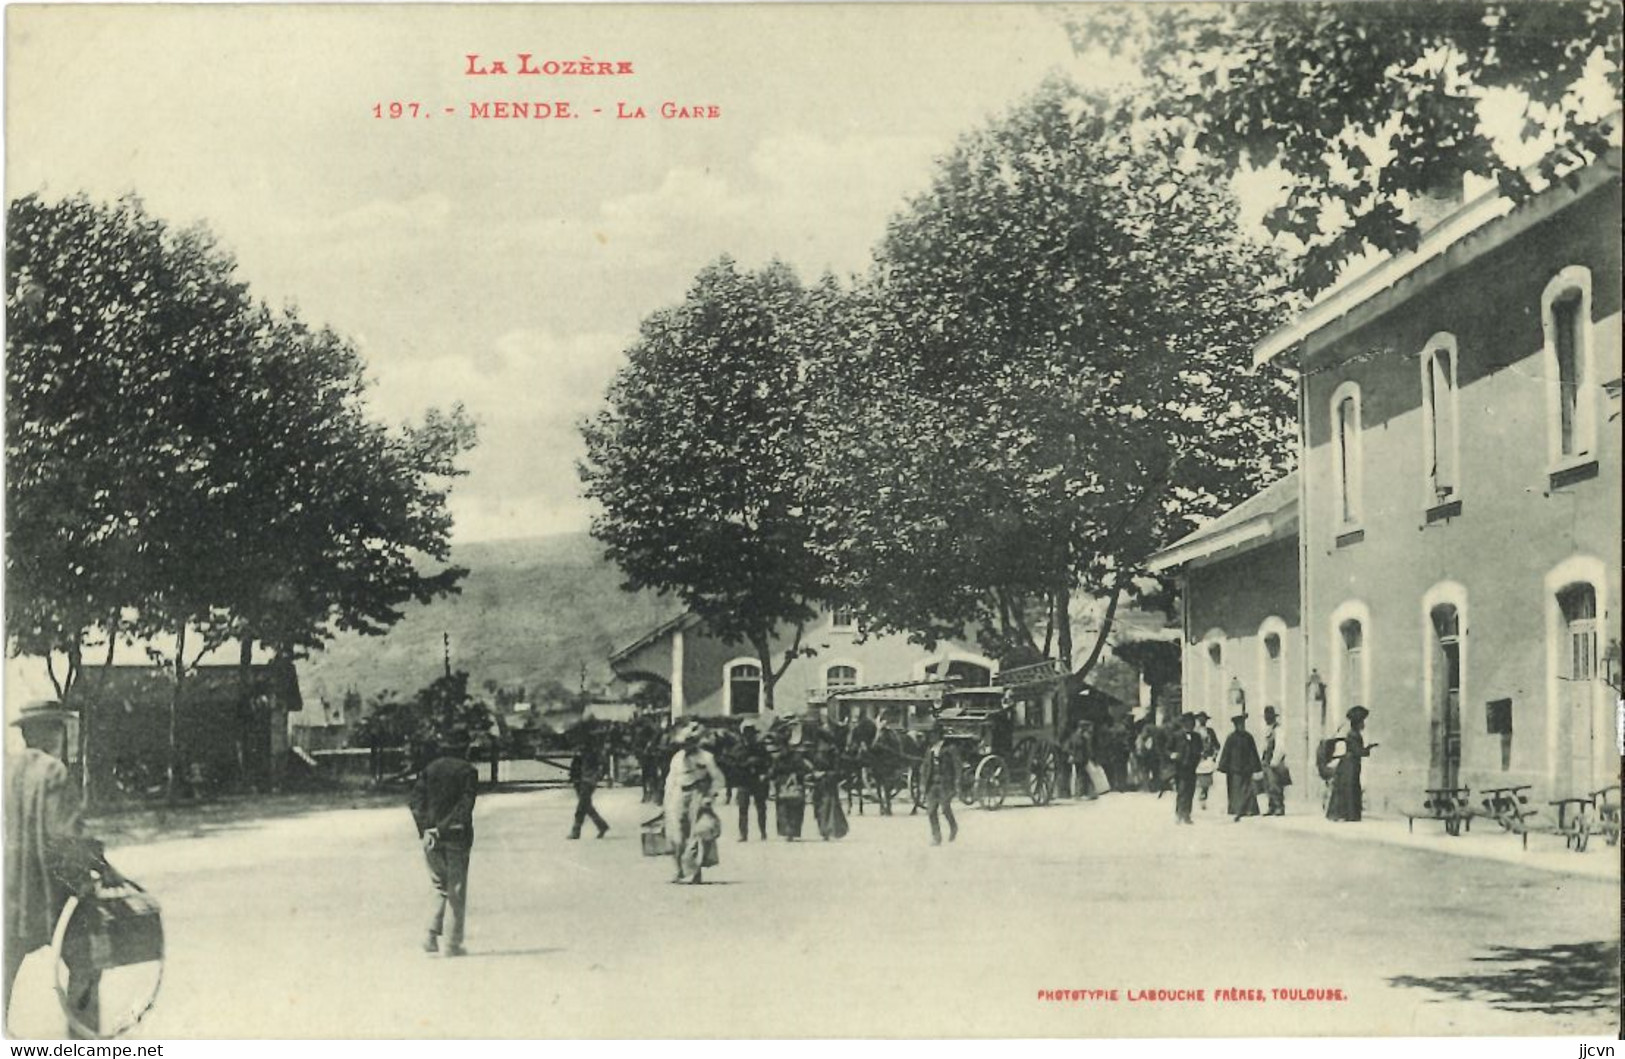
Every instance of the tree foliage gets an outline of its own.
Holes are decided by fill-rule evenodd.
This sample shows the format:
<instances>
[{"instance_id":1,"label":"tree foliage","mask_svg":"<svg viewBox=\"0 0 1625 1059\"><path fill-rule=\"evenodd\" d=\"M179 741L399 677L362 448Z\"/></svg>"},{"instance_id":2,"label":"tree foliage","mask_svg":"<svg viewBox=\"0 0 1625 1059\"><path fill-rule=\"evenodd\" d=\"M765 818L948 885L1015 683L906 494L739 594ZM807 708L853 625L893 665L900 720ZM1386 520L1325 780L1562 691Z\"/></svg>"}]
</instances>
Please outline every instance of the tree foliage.
<instances>
[{"instance_id":1,"label":"tree foliage","mask_svg":"<svg viewBox=\"0 0 1625 1059\"><path fill-rule=\"evenodd\" d=\"M107 206L77 195L54 203L29 195L8 208L6 416L7 626L12 651L69 661L57 684L65 699L74 693L86 641L99 636L110 665L117 642L173 635L175 677L228 637L263 642L287 656L316 646L342 628L379 633L400 616L400 605L453 591L464 570L424 568L448 558L447 485L475 434L461 407L394 430L368 416L362 361L350 343L329 330L309 328L293 311L273 312L254 301L206 230L174 231L131 198Z\"/></svg>"},{"instance_id":2,"label":"tree foliage","mask_svg":"<svg viewBox=\"0 0 1625 1059\"><path fill-rule=\"evenodd\" d=\"M377 696L351 736L351 745L371 747L407 747L409 761L423 765L429 747L444 749L484 746L491 741L494 718L488 702L469 691L469 673L457 671L437 678L405 700L390 691Z\"/></svg>"},{"instance_id":3,"label":"tree foliage","mask_svg":"<svg viewBox=\"0 0 1625 1059\"><path fill-rule=\"evenodd\" d=\"M773 683L799 648L799 631L815 614L822 573L808 545L805 507L808 431L807 365L820 334L819 312L833 296L829 287L807 290L783 264L749 273L725 258L701 270L682 304L650 315L608 393L606 407L582 427L588 455L579 468L586 494L602 504L591 530L628 578L628 588L675 594L726 643L750 643L761 663L769 708ZM770 642L779 626L797 629L790 655L774 658Z\"/></svg>"},{"instance_id":4,"label":"tree foliage","mask_svg":"<svg viewBox=\"0 0 1625 1059\"><path fill-rule=\"evenodd\" d=\"M1519 147L1543 151L1537 182L1593 160L1617 143L1621 74L1621 5L1615 0L1525 0L1509 3L1363 1L1330 3L1270 2L1221 5L1135 5L1091 11L1070 26L1080 49L1106 43L1137 53L1152 82L1154 112L1175 118L1193 146L1232 167L1280 165L1290 181L1286 200L1265 219L1270 229L1302 245L1300 285L1313 293L1335 279L1339 265L1367 250L1400 251L1416 245L1416 218L1403 209L1409 196L1459 188L1464 172L1495 178L1515 198L1531 191ZM1515 116L1509 128L1488 120Z\"/></svg>"},{"instance_id":5,"label":"tree foliage","mask_svg":"<svg viewBox=\"0 0 1625 1059\"><path fill-rule=\"evenodd\" d=\"M1111 104L1055 82L1004 119L966 137L940 165L932 188L895 219L878 254L872 287L848 304L837 329L844 337L818 365L817 458L809 507L816 546L831 568L834 594L855 604L872 631L904 631L928 641L979 628L989 649L1005 659L1059 658L1072 665L1069 612L1074 592L1116 600L1130 594L1149 554L1189 529L1191 518L1217 513L1280 472L1290 435L1291 389L1272 369L1253 369L1249 351L1280 311L1273 257L1238 234L1235 205L1224 184L1196 158L1160 152ZM1099 654L1099 642L1078 669L1085 672Z\"/></svg>"}]
</instances>

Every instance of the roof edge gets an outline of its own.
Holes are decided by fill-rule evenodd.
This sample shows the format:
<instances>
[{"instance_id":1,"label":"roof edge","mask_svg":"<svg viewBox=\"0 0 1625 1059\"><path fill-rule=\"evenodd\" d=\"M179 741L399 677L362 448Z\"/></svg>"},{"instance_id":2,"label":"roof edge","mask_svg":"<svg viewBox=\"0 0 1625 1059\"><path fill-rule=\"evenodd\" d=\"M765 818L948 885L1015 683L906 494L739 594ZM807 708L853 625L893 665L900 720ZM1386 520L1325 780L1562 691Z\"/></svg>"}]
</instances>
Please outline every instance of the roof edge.
<instances>
[{"instance_id":1,"label":"roof edge","mask_svg":"<svg viewBox=\"0 0 1625 1059\"><path fill-rule=\"evenodd\" d=\"M1521 203L1515 203L1495 188L1460 207L1423 235L1414 250L1385 258L1323 294L1295 318L1265 336L1253 349L1253 365L1261 366L1339 324L1349 313L1425 268L1474 235L1516 235L1526 227L1579 202L1620 175L1618 151L1611 151L1609 155L1554 181ZM1501 244L1497 241L1473 251L1469 261ZM1502 225L1519 225L1499 233Z\"/></svg>"}]
</instances>

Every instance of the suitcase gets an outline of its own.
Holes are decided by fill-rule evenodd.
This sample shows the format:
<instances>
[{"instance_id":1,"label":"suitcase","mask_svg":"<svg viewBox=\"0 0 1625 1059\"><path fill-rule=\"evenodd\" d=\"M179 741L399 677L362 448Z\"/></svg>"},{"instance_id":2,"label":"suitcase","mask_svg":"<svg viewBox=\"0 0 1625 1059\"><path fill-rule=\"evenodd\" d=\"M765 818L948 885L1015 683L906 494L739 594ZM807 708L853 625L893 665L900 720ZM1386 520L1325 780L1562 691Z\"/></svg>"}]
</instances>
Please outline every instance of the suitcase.
<instances>
[{"instance_id":1,"label":"suitcase","mask_svg":"<svg viewBox=\"0 0 1625 1059\"><path fill-rule=\"evenodd\" d=\"M160 908L157 901L134 883L124 881L117 885L101 887L81 899L63 936L62 955L67 962L104 971L114 968L163 960L164 940Z\"/></svg>"},{"instance_id":2,"label":"suitcase","mask_svg":"<svg viewBox=\"0 0 1625 1059\"><path fill-rule=\"evenodd\" d=\"M665 834L664 819L661 815L643 823L641 837L642 851L645 856L662 856L671 854L673 849Z\"/></svg>"}]
</instances>

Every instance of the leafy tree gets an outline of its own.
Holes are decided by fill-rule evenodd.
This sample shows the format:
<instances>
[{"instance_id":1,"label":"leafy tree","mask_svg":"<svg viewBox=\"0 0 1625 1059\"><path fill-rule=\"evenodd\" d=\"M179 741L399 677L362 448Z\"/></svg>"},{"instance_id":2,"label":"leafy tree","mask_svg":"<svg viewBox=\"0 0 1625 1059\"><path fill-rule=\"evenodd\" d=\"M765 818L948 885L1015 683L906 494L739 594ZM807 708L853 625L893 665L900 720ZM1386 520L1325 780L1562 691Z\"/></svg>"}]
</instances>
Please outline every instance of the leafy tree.
<instances>
[{"instance_id":1,"label":"leafy tree","mask_svg":"<svg viewBox=\"0 0 1625 1059\"><path fill-rule=\"evenodd\" d=\"M473 429L460 409L393 431L365 416L361 360L343 339L257 305L234 277L235 264L202 228L175 233L132 198L104 206L79 195L53 204L30 195L8 206L7 363L7 623L13 651L69 659L56 687L69 702L82 674L84 644L99 634L110 666L117 642L172 635L176 702L187 671L231 635L242 639L244 722L253 716L246 668L256 639L287 655L315 646L341 628L378 633L399 617L399 606L453 590L463 570L421 571L421 559L445 560L450 526L444 481L457 473L456 457L473 443Z\"/></svg>"},{"instance_id":2,"label":"leafy tree","mask_svg":"<svg viewBox=\"0 0 1625 1059\"><path fill-rule=\"evenodd\" d=\"M7 628L14 650L43 656L61 699L73 703L83 677L83 644L98 629L111 665L118 642L152 631L157 604L179 596L214 569L202 556L183 557L153 538L156 524L195 473L205 454L192 445L182 409L189 387L202 386L227 363L248 298L231 276L231 267L200 231L173 233L129 198L107 208L78 196L53 205L32 196L13 202L8 209L7 358ZM91 774L91 724L82 725L87 779ZM68 667L59 676L50 662L54 651L65 655ZM195 523L188 534L202 546L208 543Z\"/></svg>"},{"instance_id":3,"label":"leafy tree","mask_svg":"<svg viewBox=\"0 0 1625 1059\"><path fill-rule=\"evenodd\" d=\"M1532 189L1521 168L1531 149L1545 154L1538 167L1539 182L1601 157L1618 138L1616 114L1621 92L1621 5L1615 0L1522 0L1512 3L1366 1L1330 3L1272 2L1220 5L1135 5L1095 10L1070 25L1080 50L1105 42L1137 54L1154 87L1154 111L1175 118L1180 135L1232 168L1279 165L1288 178L1288 195L1265 223L1303 247L1301 285L1312 293L1332 282L1340 265L1369 247L1385 251L1409 250L1417 240L1416 219L1401 208L1410 195L1460 189L1466 171L1495 179L1516 198ZM1511 114L1517 127L1506 131L1487 119Z\"/></svg>"},{"instance_id":4,"label":"leafy tree","mask_svg":"<svg viewBox=\"0 0 1625 1059\"><path fill-rule=\"evenodd\" d=\"M1219 512L1277 473L1288 455L1292 388L1271 369L1253 369L1249 349L1278 316L1274 259L1237 233L1235 205L1222 181L1197 159L1158 152L1112 104L1054 82L1008 117L966 137L940 165L932 187L893 222L877 257L872 287L847 302L834 329L843 336L817 364L814 389L823 394L812 431L819 440L808 505L816 546L832 571L833 593L857 606L868 630L904 631L928 642L977 628L989 650L1008 661L1057 658L1081 681L1098 658L1120 599L1140 591L1144 560L1201 516ZM1109 600L1098 638L1081 663L1072 656L1071 601L1079 592Z\"/></svg>"},{"instance_id":5,"label":"leafy tree","mask_svg":"<svg viewBox=\"0 0 1625 1059\"><path fill-rule=\"evenodd\" d=\"M582 427L588 454L579 469L588 495L603 505L591 531L627 576L627 587L675 594L725 642L750 644L762 666L765 706L773 708L773 686L800 648L802 629L814 617L821 570L808 545L804 499L807 453L806 367L818 334L819 307L834 296L828 286L808 292L781 263L747 273L725 258L701 271L682 305L649 316L608 394L607 406ZM792 647L776 658L770 641L780 626L794 628Z\"/></svg>"},{"instance_id":6,"label":"leafy tree","mask_svg":"<svg viewBox=\"0 0 1625 1059\"><path fill-rule=\"evenodd\" d=\"M416 722L414 737L419 745L435 745L441 748L484 744L488 739L493 720L488 704L471 694L468 687L469 673L458 671L437 679L418 691L412 701L412 714Z\"/></svg>"},{"instance_id":7,"label":"leafy tree","mask_svg":"<svg viewBox=\"0 0 1625 1059\"><path fill-rule=\"evenodd\" d=\"M470 692L468 672L458 671L437 678L404 700L391 690L375 696L366 715L358 722L350 740L352 745L372 748L407 747L409 761L418 766L425 764L429 749L482 745L489 741L494 718L488 703Z\"/></svg>"}]
</instances>

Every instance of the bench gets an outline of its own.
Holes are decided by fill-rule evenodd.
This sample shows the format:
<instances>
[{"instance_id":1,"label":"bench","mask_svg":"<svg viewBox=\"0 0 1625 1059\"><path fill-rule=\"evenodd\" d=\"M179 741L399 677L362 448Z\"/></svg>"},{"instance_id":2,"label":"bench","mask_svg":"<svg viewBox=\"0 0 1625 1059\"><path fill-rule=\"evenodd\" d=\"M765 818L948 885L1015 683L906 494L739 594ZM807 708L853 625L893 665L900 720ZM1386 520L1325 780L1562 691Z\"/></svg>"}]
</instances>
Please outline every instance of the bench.
<instances>
[{"instance_id":1,"label":"bench","mask_svg":"<svg viewBox=\"0 0 1625 1059\"><path fill-rule=\"evenodd\" d=\"M1621 787L1617 784L1592 792L1596 813L1597 824L1609 847L1617 847L1620 841L1621 829Z\"/></svg>"},{"instance_id":2,"label":"bench","mask_svg":"<svg viewBox=\"0 0 1625 1059\"><path fill-rule=\"evenodd\" d=\"M1547 800L1552 816L1547 819L1539 809L1530 804L1530 784L1509 787L1484 789L1484 809L1507 831L1520 835L1523 847L1527 851L1529 833L1534 832L1563 836L1566 848L1576 852L1585 852L1592 834L1609 836L1610 845L1617 844L1619 827L1618 787L1603 788L1583 796L1572 796Z\"/></svg>"},{"instance_id":3,"label":"bench","mask_svg":"<svg viewBox=\"0 0 1625 1059\"><path fill-rule=\"evenodd\" d=\"M1492 817L1505 831L1521 835L1523 847L1527 851L1529 826L1537 812L1529 805L1528 791L1532 790L1532 785L1519 785L1506 787L1487 788L1482 791L1482 802L1484 813Z\"/></svg>"},{"instance_id":4,"label":"bench","mask_svg":"<svg viewBox=\"0 0 1625 1059\"><path fill-rule=\"evenodd\" d=\"M1475 813L1471 806L1471 790L1466 787L1453 788L1427 788L1420 812L1403 812L1407 819L1408 832L1413 832L1416 819L1436 820L1443 823L1446 834L1453 836L1460 835L1464 829L1470 830L1470 820Z\"/></svg>"}]
</instances>

